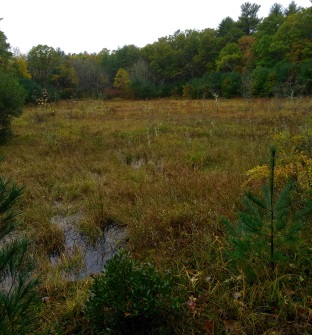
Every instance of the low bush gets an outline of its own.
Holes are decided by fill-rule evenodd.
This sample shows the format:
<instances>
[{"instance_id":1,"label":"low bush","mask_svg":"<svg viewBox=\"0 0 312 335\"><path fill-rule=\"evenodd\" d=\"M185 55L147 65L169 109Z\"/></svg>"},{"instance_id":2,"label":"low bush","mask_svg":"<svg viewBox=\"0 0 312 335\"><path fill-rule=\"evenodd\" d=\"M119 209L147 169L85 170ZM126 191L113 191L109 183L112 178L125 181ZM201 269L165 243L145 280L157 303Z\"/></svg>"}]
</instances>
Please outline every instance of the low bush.
<instances>
[{"instance_id":1,"label":"low bush","mask_svg":"<svg viewBox=\"0 0 312 335\"><path fill-rule=\"evenodd\" d=\"M90 325L97 334L172 334L172 321L180 308L180 300L178 296L174 294L174 284L171 276L162 274L155 269L152 265L136 261L123 251L110 260L105 267L105 271L98 276L94 277L94 282L90 291L90 296L87 302L85 312Z\"/></svg>"}]
</instances>

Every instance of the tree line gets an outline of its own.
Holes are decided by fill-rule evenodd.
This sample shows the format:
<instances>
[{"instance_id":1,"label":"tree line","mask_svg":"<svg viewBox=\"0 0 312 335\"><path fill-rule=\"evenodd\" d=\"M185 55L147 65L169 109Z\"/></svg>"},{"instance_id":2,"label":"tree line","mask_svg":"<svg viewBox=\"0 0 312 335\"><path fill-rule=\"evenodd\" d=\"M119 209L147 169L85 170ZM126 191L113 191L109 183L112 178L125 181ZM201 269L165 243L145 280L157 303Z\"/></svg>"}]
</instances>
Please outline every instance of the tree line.
<instances>
[{"instance_id":1,"label":"tree line","mask_svg":"<svg viewBox=\"0 0 312 335\"><path fill-rule=\"evenodd\" d=\"M258 18L260 5L248 2L242 3L240 15L236 21L229 17L224 18L219 24L217 29L175 31L172 35L161 37L155 42L140 48L133 45L127 45L112 51L105 49L98 53L65 54L62 50L45 45L34 46L27 55L16 52L12 55L4 33L0 34L0 63L6 60L14 70L20 82L27 92L27 99L31 101L41 94L43 88L49 91L51 97L59 99L95 97L100 98L122 97L127 98L149 98L173 96L182 96L187 98L198 99L220 96L227 98L239 96L247 97L308 95L312 93L312 7L302 8L293 1L285 8L276 2L272 5L266 18Z\"/></svg>"}]
</instances>

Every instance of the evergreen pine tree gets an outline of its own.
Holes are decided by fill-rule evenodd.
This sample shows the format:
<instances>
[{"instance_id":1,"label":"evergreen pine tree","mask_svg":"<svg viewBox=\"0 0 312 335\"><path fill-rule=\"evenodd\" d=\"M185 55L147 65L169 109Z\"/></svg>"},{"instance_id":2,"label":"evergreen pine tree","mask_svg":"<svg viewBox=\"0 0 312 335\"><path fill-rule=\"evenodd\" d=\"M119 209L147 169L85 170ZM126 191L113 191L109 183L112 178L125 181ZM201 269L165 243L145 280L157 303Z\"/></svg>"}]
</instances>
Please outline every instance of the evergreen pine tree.
<instances>
[{"instance_id":1,"label":"evergreen pine tree","mask_svg":"<svg viewBox=\"0 0 312 335\"><path fill-rule=\"evenodd\" d=\"M227 220L223 220L227 227L229 247L227 252L231 261L237 268L242 269L247 276L252 280L257 274L259 278L261 275L266 273L265 269L270 269L270 273L273 274L277 267L285 261L289 262L300 238L300 234L306 222L308 216L312 211L312 205L310 201L305 201L305 204L299 203L298 199L294 198L295 192L295 181L289 181L280 192L276 190L275 179L276 149L272 147L271 152L270 176L269 184L264 185L262 192L262 196L258 196L252 193L247 193L244 200L245 210L240 212L237 223L233 224Z\"/></svg>"},{"instance_id":2,"label":"evergreen pine tree","mask_svg":"<svg viewBox=\"0 0 312 335\"><path fill-rule=\"evenodd\" d=\"M30 334L34 320L34 316L32 310L37 300L36 290L37 282L34 278L32 261L28 255L27 250L29 243L25 238L19 237L18 231L19 225L16 219L17 214L14 208L15 204L22 192L22 188L18 188L14 183L7 182L0 178L0 335L17 335Z\"/></svg>"}]
</instances>

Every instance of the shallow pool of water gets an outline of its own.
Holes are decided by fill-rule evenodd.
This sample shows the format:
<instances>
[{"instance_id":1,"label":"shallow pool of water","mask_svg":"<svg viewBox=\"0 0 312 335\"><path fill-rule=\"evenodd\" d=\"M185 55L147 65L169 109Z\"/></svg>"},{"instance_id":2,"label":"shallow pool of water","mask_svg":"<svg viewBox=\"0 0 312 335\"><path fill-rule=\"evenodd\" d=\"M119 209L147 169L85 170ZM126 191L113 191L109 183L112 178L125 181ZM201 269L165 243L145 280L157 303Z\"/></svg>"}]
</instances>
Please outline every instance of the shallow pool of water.
<instances>
[{"instance_id":1,"label":"shallow pool of water","mask_svg":"<svg viewBox=\"0 0 312 335\"><path fill-rule=\"evenodd\" d=\"M80 259L79 266L75 263L72 268L69 263L66 269L66 275L73 279L84 278L91 274L95 274L103 271L106 262L114 256L124 245L126 237L126 233L125 228L113 223L109 225L103 230L103 234L93 243L77 229L77 222L81 219L81 215L75 213L74 215L64 216L59 215L55 216L51 219L51 223L56 225L63 230L64 236L64 250L63 255L67 255L67 260L74 259L75 255ZM65 260L61 255L54 255L51 259L52 264L56 266Z\"/></svg>"}]
</instances>

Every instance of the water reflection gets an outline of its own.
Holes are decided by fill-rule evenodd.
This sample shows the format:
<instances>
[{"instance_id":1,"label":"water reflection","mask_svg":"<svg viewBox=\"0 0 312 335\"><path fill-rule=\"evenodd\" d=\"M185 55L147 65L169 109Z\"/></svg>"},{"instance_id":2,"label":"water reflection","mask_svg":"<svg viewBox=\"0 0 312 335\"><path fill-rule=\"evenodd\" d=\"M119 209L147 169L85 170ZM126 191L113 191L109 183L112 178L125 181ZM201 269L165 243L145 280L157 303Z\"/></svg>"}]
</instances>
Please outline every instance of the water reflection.
<instances>
[{"instance_id":1,"label":"water reflection","mask_svg":"<svg viewBox=\"0 0 312 335\"><path fill-rule=\"evenodd\" d=\"M95 242L91 243L89 239L77 229L77 222L81 219L81 215L76 214L68 216L54 216L51 220L52 224L55 224L64 231L64 252L60 255L55 255L50 258L53 265L60 265L66 259L73 264L67 264L66 269L66 275L73 279L84 278L91 274L95 274L103 271L104 266L108 260L112 258L125 243L126 235L125 228L113 223L107 226L103 231L103 233Z\"/></svg>"}]
</instances>

